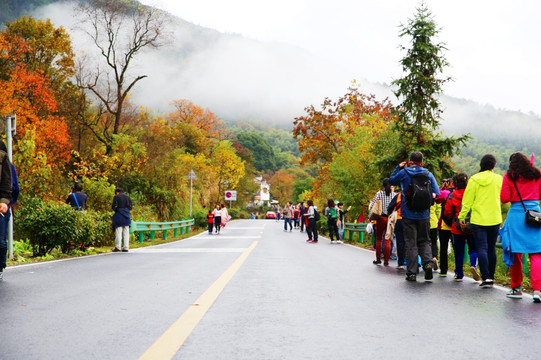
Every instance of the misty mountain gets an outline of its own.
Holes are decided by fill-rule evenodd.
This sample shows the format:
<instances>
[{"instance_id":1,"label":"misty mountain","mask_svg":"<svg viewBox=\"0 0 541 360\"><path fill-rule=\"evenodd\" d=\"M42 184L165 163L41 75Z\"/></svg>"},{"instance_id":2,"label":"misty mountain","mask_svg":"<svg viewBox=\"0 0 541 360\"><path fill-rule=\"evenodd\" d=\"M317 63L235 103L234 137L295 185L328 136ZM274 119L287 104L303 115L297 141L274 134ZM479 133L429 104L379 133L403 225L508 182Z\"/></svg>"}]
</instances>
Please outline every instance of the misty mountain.
<instances>
[{"instance_id":1,"label":"misty mountain","mask_svg":"<svg viewBox=\"0 0 541 360\"><path fill-rule=\"evenodd\" d=\"M173 109L168 105L175 99L189 99L201 106L208 108L227 121L253 120L284 128L291 128L294 117L303 115L305 106L321 104L326 96L335 100L346 92L352 81L356 79L363 93L374 93L380 101L388 97L394 104L398 102L387 84L371 83L363 79L362 74L368 74L371 69L358 69L357 75L332 63L321 60L309 51L285 44L257 41L233 34L226 34L190 23L172 15L167 14L171 19L171 40L169 45L156 51L146 51L139 56L132 71L149 76L134 88L132 102L163 114ZM509 145L518 149L527 147L541 154L541 146L535 150L541 119L538 115L498 109L490 105L482 105L469 100L443 96L442 101L445 108L441 128L447 135L469 133L474 137L488 143ZM77 20L73 15L70 1L54 2L31 11L34 16L40 18L49 18L57 25L61 25L70 31L74 45L78 52L90 53L92 46L82 32L77 30ZM20 1L10 0L14 3L29 3L28 10L47 0Z\"/></svg>"}]
</instances>

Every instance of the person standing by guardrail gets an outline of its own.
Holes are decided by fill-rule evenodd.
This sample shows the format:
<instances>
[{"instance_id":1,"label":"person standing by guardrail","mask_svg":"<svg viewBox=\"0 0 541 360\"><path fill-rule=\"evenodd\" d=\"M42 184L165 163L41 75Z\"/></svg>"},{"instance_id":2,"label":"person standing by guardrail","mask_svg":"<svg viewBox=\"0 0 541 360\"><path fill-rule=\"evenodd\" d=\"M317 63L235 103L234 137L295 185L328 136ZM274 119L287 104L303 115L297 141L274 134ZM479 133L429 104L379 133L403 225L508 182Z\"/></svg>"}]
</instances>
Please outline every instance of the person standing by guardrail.
<instances>
[{"instance_id":1,"label":"person standing by guardrail","mask_svg":"<svg viewBox=\"0 0 541 360\"><path fill-rule=\"evenodd\" d=\"M131 224L131 215L130 211L132 210L133 206L131 198L125 194L123 188L119 187L115 189L115 195L113 199L112 206L113 211L115 212L112 218L113 228L115 231L115 248L111 251L116 252L129 252L129 228Z\"/></svg>"}]
</instances>

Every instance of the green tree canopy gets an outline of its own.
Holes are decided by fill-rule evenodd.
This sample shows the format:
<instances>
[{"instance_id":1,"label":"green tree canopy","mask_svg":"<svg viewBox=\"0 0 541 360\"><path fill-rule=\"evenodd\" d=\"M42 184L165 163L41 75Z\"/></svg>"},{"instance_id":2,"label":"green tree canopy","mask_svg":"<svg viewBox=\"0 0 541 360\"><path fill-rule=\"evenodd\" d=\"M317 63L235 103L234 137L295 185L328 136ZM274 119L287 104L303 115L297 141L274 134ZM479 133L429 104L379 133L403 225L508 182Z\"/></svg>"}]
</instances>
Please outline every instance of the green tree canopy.
<instances>
[{"instance_id":1,"label":"green tree canopy","mask_svg":"<svg viewBox=\"0 0 541 360\"><path fill-rule=\"evenodd\" d=\"M276 160L274 151L266 139L254 132L242 132L237 135L238 142L244 147L250 150L254 159L254 166L256 170L263 171L267 170L276 171Z\"/></svg>"}]
</instances>

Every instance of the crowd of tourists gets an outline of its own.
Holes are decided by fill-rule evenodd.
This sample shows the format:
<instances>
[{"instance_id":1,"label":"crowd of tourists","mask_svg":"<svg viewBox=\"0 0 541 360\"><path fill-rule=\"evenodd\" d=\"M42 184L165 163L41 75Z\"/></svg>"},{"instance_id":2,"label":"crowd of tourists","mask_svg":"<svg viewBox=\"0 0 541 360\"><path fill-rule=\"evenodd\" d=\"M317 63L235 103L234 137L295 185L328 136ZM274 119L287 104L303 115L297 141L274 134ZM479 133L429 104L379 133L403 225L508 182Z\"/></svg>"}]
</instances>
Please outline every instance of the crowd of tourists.
<instances>
[{"instance_id":1,"label":"crowd of tourists","mask_svg":"<svg viewBox=\"0 0 541 360\"><path fill-rule=\"evenodd\" d=\"M283 208L277 207L277 222L282 216L284 221L284 231L292 232L294 228L302 232L306 231L308 238L306 241L309 243L319 243L318 236L317 222L320 220L321 216L312 200L308 200L306 203L302 202L295 205L290 202L286 203ZM344 204L340 202L335 203L333 199L329 199L324 210L324 215L327 219L327 223L331 240L331 244L343 244L342 237L343 235L345 214L351 209L351 206L344 210Z\"/></svg>"},{"instance_id":2,"label":"crowd of tourists","mask_svg":"<svg viewBox=\"0 0 541 360\"><path fill-rule=\"evenodd\" d=\"M541 198L541 172L524 154L516 153L511 155L508 169L504 176L494 173L496 158L490 154L483 156L480 162L480 172L470 177L465 173L455 174L452 178L443 180L441 188L432 173L423 167L423 153L413 152L407 162L400 163L388 178L383 180L381 190L376 193L370 205L369 218L374 225L373 230L375 238L375 257L374 264L379 265L388 266L391 255L391 241L396 240L397 270L404 271L406 281L416 281L421 268L424 273L424 279L428 281L433 279L435 271L439 271L439 276L446 277L448 270L448 246L451 241L455 263L454 281L463 281L466 250L469 256L469 271L474 280L478 281L481 288L493 288L497 261L496 246L499 237L503 250L503 262L510 268L511 286L508 297L518 299L522 297L523 270L523 254L529 254L531 283L534 302L541 303L541 210L538 203ZM512 203L502 227L502 203ZM399 186L401 191L396 193L393 186ZM335 228L330 226L331 238Z\"/></svg>"}]
</instances>

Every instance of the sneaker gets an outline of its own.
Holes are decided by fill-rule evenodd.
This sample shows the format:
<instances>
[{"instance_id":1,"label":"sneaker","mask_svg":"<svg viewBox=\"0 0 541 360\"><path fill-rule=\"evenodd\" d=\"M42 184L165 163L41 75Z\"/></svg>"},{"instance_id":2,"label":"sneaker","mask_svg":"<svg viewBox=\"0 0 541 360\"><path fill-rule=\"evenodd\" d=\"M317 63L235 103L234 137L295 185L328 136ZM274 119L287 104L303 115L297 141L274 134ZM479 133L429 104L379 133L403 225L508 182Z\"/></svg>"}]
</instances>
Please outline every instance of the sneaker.
<instances>
[{"instance_id":1,"label":"sneaker","mask_svg":"<svg viewBox=\"0 0 541 360\"><path fill-rule=\"evenodd\" d=\"M436 271L438 270L438 262L437 258L433 258L433 270Z\"/></svg>"},{"instance_id":2,"label":"sneaker","mask_svg":"<svg viewBox=\"0 0 541 360\"><path fill-rule=\"evenodd\" d=\"M312 243L318 243L318 240L314 240L312 241L310 242Z\"/></svg>"},{"instance_id":3,"label":"sneaker","mask_svg":"<svg viewBox=\"0 0 541 360\"><path fill-rule=\"evenodd\" d=\"M389 266L389 262L384 262L383 266L384 265L385 266Z\"/></svg>"},{"instance_id":4,"label":"sneaker","mask_svg":"<svg viewBox=\"0 0 541 360\"><path fill-rule=\"evenodd\" d=\"M405 267L403 266L397 266L396 269L399 270L405 270Z\"/></svg>"},{"instance_id":5,"label":"sneaker","mask_svg":"<svg viewBox=\"0 0 541 360\"><path fill-rule=\"evenodd\" d=\"M474 280L476 281L480 281L481 279L481 277L478 272L476 268L476 267L471 266L470 269L471 274Z\"/></svg>"},{"instance_id":6,"label":"sneaker","mask_svg":"<svg viewBox=\"0 0 541 360\"><path fill-rule=\"evenodd\" d=\"M335 244L337 242L333 240L332 239L330 243L333 244Z\"/></svg>"},{"instance_id":7,"label":"sneaker","mask_svg":"<svg viewBox=\"0 0 541 360\"><path fill-rule=\"evenodd\" d=\"M382 263L381 260L375 260L374 259L373 264L378 265Z\"/></svg>"},{"instance_id":8,"label":"sneaker","mask_svg":"<svg viewBox=\"0 0 541 360\"><path fill-rule=\"evenodd\" d=\"M337 242L336 240L336 243L341 244L343 244L343 241L342 240L338 240Z\"/></svg>"},{"instance_id":9,"label":"sneaker","mask_svg":"<svg viewBox=\"0 0 541 360\"><path fill-rule=\"evenodd\" d=\"M410 281L416 281L416 275L414 274L407 274L405 280Z\"/></svg>"},{"instance_id":10,"label":"sneaker","mask_svg":"<svg viewBox=\"0 0 541 360\"><path fill-rule=\"evenodd\" d=\"M454 277L454 281L458 282L462 282L463 280L463 278L462 277L458 277L456 274Z\"/></svg>"},{"instance_id":11,"label":"sneaker","mask_svg":"<svg viewBox=\"0 0 541 360\"><path fill-rule=\"evenodd\" d=\"M425 280L432 280L433 278L433 269L431 265L426 265L424 269L424 276Z\"/></svg>"},{"instance_id":12,"label":"sneaker","mask_svg":"<svg viewBox=\"0 0 541 360\"><path fill-rule=\"evenodd\" d=\"M541 303L541 291L538 290L534 290L533 295L533 302L536 303Z\"/></svg>"},{"instance_id":13,"label":"sneaker","mask_svg":"<svg viewBox=\"0 0 541 360\"><path fill-rule=\"evenodd\" d=\"M441 273L440 272L439 277L447 277L447 274L445 273Z\"/></svg>"},{"instance_id":14,"label":"sneaker","mask_svg":"<svg viewBox=\"0 0 541 360\"><path fill-rule=\"evenodd\" d=\"M122 249L122 252L129 252L129 249Z\"/></svg>"},{"instance_id":15,"label":"sneaker","mask_svg":"<svg viewBox=\"0 0 541 360\"><path fill-rule=\"evenodd\" d=\"M121 250L115 247L115 248L112 249L111 252L121 252Z\"/></svg>"},{"instance_id":16,"label":"sneaker","mask_svg":"<svg viewBox=\"0 0 541 360\"><path fill-rule=\"evenodd\" d=\"M493 286L493 280L491 279L485 279L487 280L483 280L479 286L483 288L492 288Z\"/></svg>"},{"instance_id":17,"label":"sneaker","mask_svg":"<svg viewBox=\"0 0 541 360\"><path fill-rule=\"evenodd\" d=\"M308 239L305 241L309 243L313 242L313 239Z\"/></svg>"},{"instance_id":18,"label":"sneaker","mask_svg":"<svg viewBox=\"0 0 541 360\"><path fill-rule=\"evenodd\" d=\"M509 298L516 299L522 299L522 291L521 287L516 287L518 288L513 288L510 290L509 291L506 296Z\"/></svg>"}]
</instances>

